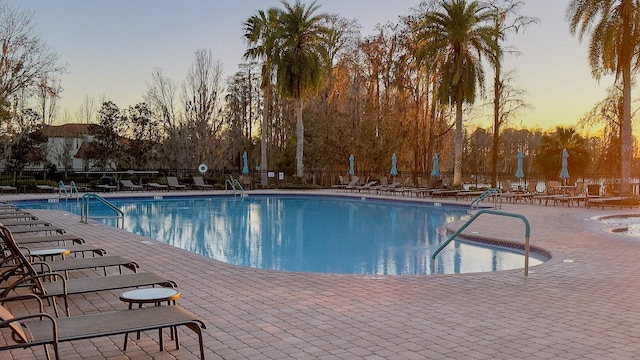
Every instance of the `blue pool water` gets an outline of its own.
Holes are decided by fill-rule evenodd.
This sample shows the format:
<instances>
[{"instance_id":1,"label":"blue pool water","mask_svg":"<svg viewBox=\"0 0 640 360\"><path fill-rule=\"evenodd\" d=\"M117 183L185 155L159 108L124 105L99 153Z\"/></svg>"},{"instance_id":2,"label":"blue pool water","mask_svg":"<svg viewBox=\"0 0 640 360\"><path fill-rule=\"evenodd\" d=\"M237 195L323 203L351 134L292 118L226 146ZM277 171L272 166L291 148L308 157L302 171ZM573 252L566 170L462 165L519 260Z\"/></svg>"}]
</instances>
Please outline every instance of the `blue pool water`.
<instances>
[{"instance_id":1,"label":"blue pool water","mask_svg":"<svg viewBox=\"0 0 640 360\"><path fill-rule=\"evenodd\" d=\"M405 274L417 275L430 273L430 255L446 238L437 229L443 225L467 216L467 209L383 200L314 196L251 196L242 198L225 196L200 197L130 198L108 199L125 213L124 230L154 239L228 263L255 268L307 272L380 275ZM467 242L455 241L441 252L436 262L436 273L460 273L503 270L523 267L524 255L502 248L494 248ZM57 209L79 214L79 204L74 200L61 200L56 203L44 202L18 202L19 206L26 209ZM113 212L99 203L90 203L90 216L112 216ZM100 220L115 226L113 218ZM541 260L531 259L530 265L538 264Z\"/></svg>"}]
</instances>

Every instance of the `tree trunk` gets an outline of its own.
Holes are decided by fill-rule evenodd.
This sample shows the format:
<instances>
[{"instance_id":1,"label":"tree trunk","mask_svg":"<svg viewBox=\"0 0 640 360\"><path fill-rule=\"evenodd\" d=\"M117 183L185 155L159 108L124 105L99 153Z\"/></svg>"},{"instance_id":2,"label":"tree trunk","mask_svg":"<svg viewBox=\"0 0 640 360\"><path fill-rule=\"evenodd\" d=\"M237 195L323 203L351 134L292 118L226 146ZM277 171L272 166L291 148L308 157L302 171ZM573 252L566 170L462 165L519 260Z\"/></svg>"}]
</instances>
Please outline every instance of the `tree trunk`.
<instances>
[{"instance_id":1,"label":"tree trunk","mask_svg":"<svg viewBox=\"0 0 640 360\"><path fill-rule=\"evenodd\" d=\"M268 169L267 160L267 123L269 119L270 109L271 103L270 86L268 85L264 87L264 102L262 119L261 124L261 159L260 164L261 180L261 184L262 188L268 188L268 182L267 173Z\"/></svg>"},{"instance_id":2,"label":"tree trunk","mask_svg":"<svg viewBox=\"0 0 640 360\"><path fill-rule=\"evenodd\" d=\"M302 99L297 97L296 102L297 123L296 130L297 139L296 156L296 175L302 179L304 171L303 162L304 135L304 130L302 114Z\"/></svg>"},{"instance_id":3,"label":"tree trunk","mask_svg":"<svg viewBox=\"0 0 640 360\"><path fill-rule=\"evenodd\" d=\"M632 151L633 142L631 118L631 75L630 66L624 66L623 71L623 112L621 128L622 128L622 136L621 140L622 144L621 178L621 189L622 193L628 193L630 190L631 168L631 164L633 156Z\"/></svg>"},{"instance_id":4,"label":"tree trunk","mask_svg":"<svg viewBox=\"0 0 640 360\"><path fill-rule=\"evenodd\" d=\"M462 106L462 101L458 100L456 103L456 110L455 133L455 137L454 141L455 145L454 158L454 170L453 187L460 187L462 184L462 166L463 144L464 139L463 136L462 115L463 111Z\"/></svg>"},{"instance_id":5,"label":"tree trunk","mask_svg":"<svg viewBox=\"0 0 640 360\"><path fill-rule=\"evenodd\" d=\"M499 148L500 114L501 83L500 76L500 65L498 62L495 66L494 91L494 109L493 140L492 147L491 170L491 186L496 189L497 186L497 173L499 154Z\"/></svg>"}]
</instances>

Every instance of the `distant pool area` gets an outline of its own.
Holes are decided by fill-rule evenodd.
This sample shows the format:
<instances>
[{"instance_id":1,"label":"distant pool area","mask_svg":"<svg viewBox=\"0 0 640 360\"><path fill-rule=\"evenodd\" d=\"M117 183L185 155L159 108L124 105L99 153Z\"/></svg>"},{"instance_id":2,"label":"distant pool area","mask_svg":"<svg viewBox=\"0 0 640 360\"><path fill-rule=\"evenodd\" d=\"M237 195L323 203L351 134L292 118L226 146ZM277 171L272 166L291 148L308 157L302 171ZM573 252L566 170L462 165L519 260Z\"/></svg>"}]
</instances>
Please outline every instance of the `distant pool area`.
<instances>
[{"instance_id":1,"label":"distant pool area","mask_svg":"<svg viewBox=\"0 0 640 360\"><path fill-rule=\"evenodd\" d=\"M441 227L451 222L467 217L468 208L462 207L433 206L433 204L380 199L310 195L251 195L244 197L219 195L215 196L180 196L112 198L107 199L125 213L124 229L128 231L231 264L255 268L286 271L368 275L422 275L430 273L431 254L447 238ZM437 257L436 273L445 274L509 270L523 267L524 255L512 249L487 246L472 242L454 241ZM55 201L20 201L14 203L25 209L51 209L80 214L80 204L74 199ZM102 205L90 203L90 216L112 216L110 212ZM540 264L544 259L532 257L529 265ZM114 219L101 219L103 223L115 225Z\"/></svg>"}]
</instances>

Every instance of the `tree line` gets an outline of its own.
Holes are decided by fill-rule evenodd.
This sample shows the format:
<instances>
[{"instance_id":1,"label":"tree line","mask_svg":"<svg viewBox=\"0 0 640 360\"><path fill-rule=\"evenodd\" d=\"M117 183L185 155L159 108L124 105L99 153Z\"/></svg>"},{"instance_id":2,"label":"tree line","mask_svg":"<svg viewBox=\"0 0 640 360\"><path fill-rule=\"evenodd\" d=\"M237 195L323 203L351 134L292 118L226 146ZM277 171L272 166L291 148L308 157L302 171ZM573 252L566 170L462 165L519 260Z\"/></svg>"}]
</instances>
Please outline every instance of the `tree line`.
<instances>
[{"instance_id":1,"label":"tree line","mask_svg":"<svg viewBox=\"0 0 640 360\"><path fill-rule=\"evenodd\" d=\"M538 20L520 13L523 0L426 0L397 22L379 25L373 35L362 35L358 21L320 12L320 4L283 1L280 6L254 12L241 27L247 46L244 65L228 79L222 79L222 65L208 49L198 50L184 80L178 82L165 76L161 69L153 69L143 102L122 110L111 101L104 101L97 110L88 98L79 115L100 125L93 128L94 143L86 154L99 167L114 166L119 169L159 169L196 168L203 163L212 169L241 169L242 153L248 152L252 171L260 170L265 183L267 170L280 171L303 178L317 170L347 173L349 155L355 155L357 172L371 174L388 174L392 154L396 154L400 170L428 178L434 154L439 154L441 171L450 171L455 185L462 182L465 175L486 174L495 187L499 174L515 172L516 154L522 150L528 171L556 180L562 148L570 150L570 171L577 176L630 176L632 154L628 137L632 115L628 109L630 92L622 60L638 58L626 53L610 58L619 48L599 47L601 53L589 54L596 75L622 71L607 98L600 102L573 127L543 131L539 129L514 128L520 112L527 107L525 89L519 89L505 63L509 38ZM42 140L37 130L55 116L55 103L63 89L53 79L66 69L57 64L57 55L43 44L28 51L12 41L5 27L3 53L31 51L39 69L19 81L11 70L26 65L7 61L0 68L0 101L5 162L17 167L42 160L46 147L33 145ZM613 33L619 30L605 26L616 11L626 11L618 21L637 16L636 3L626 0L607 2L608 8L595 1L571 1L567 13L571 32L584 36L594 21ZM493 123L489 129L465 127L465 122L477 109L478 98L492 105ZM30 17L1 4L2 19L30 24ZM579 130L596 123L603 125L603 136L584 138ZM625 49L635 49L623 35L620 44ZM15 26L27 36L34 36L22 26Z\"/></svg>"}]
</instances>

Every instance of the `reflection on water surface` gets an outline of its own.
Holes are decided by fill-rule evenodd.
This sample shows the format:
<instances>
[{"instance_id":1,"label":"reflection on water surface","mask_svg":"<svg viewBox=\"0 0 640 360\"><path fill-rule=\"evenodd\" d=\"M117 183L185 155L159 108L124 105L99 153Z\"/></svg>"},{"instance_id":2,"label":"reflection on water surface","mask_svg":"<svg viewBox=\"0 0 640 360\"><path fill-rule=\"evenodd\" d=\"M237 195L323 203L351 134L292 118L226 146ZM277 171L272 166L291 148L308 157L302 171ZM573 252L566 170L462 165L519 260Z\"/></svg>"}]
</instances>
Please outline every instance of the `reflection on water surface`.
<instances>
[{"instance_id":1,"label":"reflection on water surface","mask_svg":"<svg viewBox=\"0 0 640 360\"><path fill-rule=\"evenodd\" d=\"M389 275L394 274L428 274L430 270L430 255L445 238L437 231L440 226L466 216L466 210L459 208L436 207L426 204L410 204L393 201L351 199L313 196L265 196L235 197L218 196L214 197L186 197L157 199L114 199L110 201L124 212L126 230L228 263L256 268L280 270L329 273ZM440 254L436 263L438 273L456 273L503 270L523 267L524 257L519 253L462 242L453 242ZM57 204L40 204L49 208L60 208L79 213L72 202ZM110 213L98 204L91 204L91 216ZM541 261L531 259L532 266Z\"/></svg>"}]
</instances>

